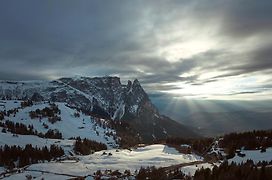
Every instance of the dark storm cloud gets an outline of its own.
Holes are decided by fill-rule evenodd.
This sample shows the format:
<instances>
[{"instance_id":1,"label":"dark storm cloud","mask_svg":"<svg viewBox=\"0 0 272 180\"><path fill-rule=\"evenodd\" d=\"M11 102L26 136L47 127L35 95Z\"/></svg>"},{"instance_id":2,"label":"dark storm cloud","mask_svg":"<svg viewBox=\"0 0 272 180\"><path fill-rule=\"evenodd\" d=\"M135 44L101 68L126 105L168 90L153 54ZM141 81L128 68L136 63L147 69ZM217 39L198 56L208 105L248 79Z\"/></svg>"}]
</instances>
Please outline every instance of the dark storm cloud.
<instances>
[{"instance_id":1,"label":"dark storm cloud","mask_svg":"<svg viewBox=\"0 0 272 180\"><path fill-rule=\"evenodd\" d=\"M18 80L18 78L21 80L41 80L45 79L45 77L36 73L35 74L26 72L0 72L1 81L2 80Z\"/></svg>"},{"instance_id":2,"label":"dark storm cloud","mask_svg":"<svg viewBox=\"0 0 272 180\"><path fill-rule=\"evenodd\" d=\"M249 61L250 63L235 67L231 68L234 70L238 69L244 71L244 73L251 72L261 71L270 69L271 71L272 67L272 44L268 44L268 45L262 47L251 52L251 58Z\"/></svg>"},{"instance_id":3,"label":"dark storm cloud","mask_svg":"<svg viewBox=\"0 0 272 180\"><path fill-rule=\"evenodd\" d=\"M247 53L246 57L241 61L239 61L236 63L232 63L224 64L219 61L217 61L217 62L213 68L218 68L216 69L223 71L221 72L226 72L221 75L217 76L213 76L214 80L220 78L244 75L251 74L249 73L263 72L267 74L271 74L272 68L272 44L268 43L269 44L262 45L261 47L257 47L253 50ZM240 55L236 55L235 58L237 58L238 60Z\"/></svg>"},{"instance_id":4,"label":"dark storm cloud","mask_svg":"<svg viewBox=\"0 0 272 180\"><path fill-rule=\"evenodd\" d=\"M241 1L236 1L227 9L228 11L227 15L223 19L226 24L222 30L227 33L228 33L236 38L247 36L254 35L257 33L266 33L270 34L272 30L272 10L271 12L272 2L270 1L261 1L247 0L243 0Z\"/></svg>"},{"instance_id":5,"label":"dark storm cloud","mask_svg":"<svg viewBox=\"0 0 272 180\"><path fill-rule=\"evenodd\" d=\"M37 50L44 50L42 56L50 52L48 56L53 53L56 56L73 55L85 57L82 53L90 52L88 53L101 56L103 51L104 54L111 53L120 48L132 46L129 42L129 34L126 34L126 31L130 32L133 28L129 22L133 20L134 15L137 15L133 11L133 7L124 8L125 4L119 4L124 7L119 7L118 3L91 3L87 1L82 1L78 3L71 1L60 2L52 1L45 1L37 3L36 1L20 2L12 2L8 1L1 4L1 31L0 29L2 43L6 42L4 47L11 49L12 52L22 53L24 61L32 63L32 60L29 60ZM47 62L52 63L56 61L55 59L47 59ZM121 43L124 38L128 42L125 44ZM18 54L14 53L13 58L18 58ZM21 52L16 51L19 47ZM24 60L25 51L27 55ZM10 55L10 61L13 55ZM132 18L129 18L130 14Z\"/></svg>"},{"instance_id":6,"label":"dark storm cloud","mask_svg":"<svg viewBox=\"0 0 272 180\"><path fill-rule=\"evenodd\" d=\"M219 32L223 36L227 36L230 38L246 38L246 37L258 34L270 34L272 29L272 12L271 10L272 6L272 2L268 0L261 1L249 0L229 0L231 1L220 0L211 2L210 0L204 0L200 1L193 1L190 4L190 8L188 12L198 23L202 24L203 22L208 23L217 23L220 25Z\"/></svg>"},{"instance_id":7,"label":"dark storm cloud","mask_svg":"<svg viewBox=\"0 0 272 180\"><path fill-rule=\"evenodd\" d=\"M268 0L262 1L245 0L217 1L202 0L196 1L86 1L34 1L29 0L25 1L1 1L0 6L0 79L46 79L54 77L81 75L120 75L124 80L137 78L150 90L166 91L180 87L165 84L169 83L182 82L193 85L202 85L214 82L226 77L244 75L255 73L271 74L272 64L271 56L272 48L271 40L272 24L272 2ZM177 60L173 62L168 60L165 54L172 45L198 39L198 34L217 42L214 46L204 52L197 52L190 57L182 57L182 53L177 52ZM214 70L222 72L208 79L200 79L201 75ZM191 75L184 77L180 75L191 72Z\"/></svg>"}]
</instances>

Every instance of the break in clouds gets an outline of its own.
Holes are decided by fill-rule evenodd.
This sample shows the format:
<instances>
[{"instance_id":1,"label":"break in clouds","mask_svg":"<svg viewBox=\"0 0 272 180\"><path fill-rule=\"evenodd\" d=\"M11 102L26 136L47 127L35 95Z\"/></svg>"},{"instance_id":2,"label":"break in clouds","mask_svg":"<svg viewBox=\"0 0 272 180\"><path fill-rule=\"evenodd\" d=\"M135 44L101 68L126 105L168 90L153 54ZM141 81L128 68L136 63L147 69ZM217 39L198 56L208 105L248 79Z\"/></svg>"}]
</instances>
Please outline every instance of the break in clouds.
<instances>
[{"instance_id":1,"label":"break in clouds","mask_svg":"<svg viewBox=\"0 0 272 180\"><path fill-rule=\"evenodd\" d=\"M147 91L157 94L164 93L171 93L176 96L226 98L266 98L271 97L272 79L272 2L268 0L260 1L251 0L211 1L206 0L190 1L70 1L7 1L0 2L0 64L0 78L15 80L42 79L51 79L73 75L92 76L117 75L123 80L138 78Z\"/></svg>"}]
</instances>

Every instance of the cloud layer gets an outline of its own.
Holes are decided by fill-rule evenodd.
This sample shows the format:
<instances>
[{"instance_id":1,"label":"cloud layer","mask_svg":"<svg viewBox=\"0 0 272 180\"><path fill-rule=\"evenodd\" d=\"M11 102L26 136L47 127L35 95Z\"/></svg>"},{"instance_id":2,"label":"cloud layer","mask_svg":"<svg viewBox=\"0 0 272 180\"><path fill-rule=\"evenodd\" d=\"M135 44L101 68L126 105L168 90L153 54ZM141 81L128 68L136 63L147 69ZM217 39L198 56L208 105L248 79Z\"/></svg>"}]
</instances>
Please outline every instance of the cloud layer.
<instances>
[{"instance_id":1,"label":"cloud layer","mask_svg":"<svg viewBox=\"0 0 272 180\"><path fill-rule=\"evenodd\" d=\"M50 79L65 76L81 75L86 76L119 75L124 80L138 78L149 92L169 92L179 96L216 97L244 96L251 97L267 97L271 94L272 60L272 2L268 0L260 1L250 0L210 1L206 0L180 1L71 1L44 1L40 2L27 0L28 1L2 1L0 8L0 64L0 79Z\"/></svg>"}]
</instances>

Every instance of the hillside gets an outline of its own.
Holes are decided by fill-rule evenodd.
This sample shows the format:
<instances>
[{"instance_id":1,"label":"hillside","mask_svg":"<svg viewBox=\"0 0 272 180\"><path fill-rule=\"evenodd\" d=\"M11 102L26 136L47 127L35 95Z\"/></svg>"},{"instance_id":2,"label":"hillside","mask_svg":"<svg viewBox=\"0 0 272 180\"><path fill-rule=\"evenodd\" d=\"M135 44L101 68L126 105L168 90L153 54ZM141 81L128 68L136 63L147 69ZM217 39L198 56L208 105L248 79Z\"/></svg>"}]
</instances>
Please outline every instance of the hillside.
<instances>
[{"instance_id":1,"label":"hillside","mask_svg":"<svg viewBox=\"0 0 272 180\"><path fill-rule=\"evenodd\" d=\"M7 100L30 100L34 102L42 102L46 101L64 103L69 107L76 109L86 114L105 119L120 121L128 123L135 132L135 134L139 134L143 142L151 142L158 139L163 139L170 136L197 137L198 135L189 128L166 117L161 115L157 109L152 103L137 79L121 85L120 78L116 77L97 77L93 78L85 77L78 77L76 78L63 78L53 81L0 81L0 99ZM2 104L3 108L6 105Z\"/></svg>"},{"instance_id":2,"label":"hillside","mask_svg":"<svg viewBox=\"0 0 272 180\"><path fill-rule=\"evenodd\" d=\"M49 109L52 108L52 104L45 102L38 102L28 106L24 107L20 106L23 101L16 101L10 100L8 101L1 101L2 112L7 112L3 119L0 123L11 122L21 124L28 126L32 126L33 131L37 131L37 133L45 133L49 130L54 130L62 134L62 139L69 139L77 137L86 138L90 139L107 144L113 147L117 146L114 136L116 134L115 130L108 127L107 122L100 119L94 117L88 116L80 112L75 109L69 107L64 103L54 103L54 106L59 110L59 114L52 116L60 118L56 121L50 121L51 116L47 116L31 117L31 112L35 112L38 110L43 110L47 108Z\"/></svg>"}]
</instances>

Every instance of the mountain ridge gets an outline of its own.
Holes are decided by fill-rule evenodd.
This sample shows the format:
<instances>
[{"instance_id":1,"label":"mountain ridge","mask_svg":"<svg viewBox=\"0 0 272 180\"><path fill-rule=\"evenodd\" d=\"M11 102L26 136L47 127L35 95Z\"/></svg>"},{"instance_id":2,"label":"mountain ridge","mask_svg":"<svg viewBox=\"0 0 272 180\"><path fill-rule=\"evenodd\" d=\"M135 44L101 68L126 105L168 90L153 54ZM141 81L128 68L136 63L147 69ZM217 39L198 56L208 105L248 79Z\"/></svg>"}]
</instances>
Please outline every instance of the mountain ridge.
<instances>
[{"instance_id":1,"label":"mountain ridge","mask_svg":"<svg viewBox=\"0 0 272 180\"><path fill-rule=\"evenodd\" d=\"M157 109L152 103L147 94L142 87L139 81L136 78L133 82L129 80L127 84L122 84L119 77L113 76L108 76L104 77L84 77L68 78L66 77L51 81L0 81L0 99L24 100L61 102L66 103L71 107L78 109L86 113L91 113L99 116L105 118L120 121L124 121L130 124L142 137L144 141L148 142L172 136L176 136L197 137L198 135L183 125L178 123L167 117L161 115Z\"/></svg>"}]
</instances>

